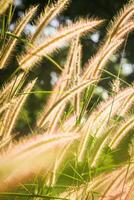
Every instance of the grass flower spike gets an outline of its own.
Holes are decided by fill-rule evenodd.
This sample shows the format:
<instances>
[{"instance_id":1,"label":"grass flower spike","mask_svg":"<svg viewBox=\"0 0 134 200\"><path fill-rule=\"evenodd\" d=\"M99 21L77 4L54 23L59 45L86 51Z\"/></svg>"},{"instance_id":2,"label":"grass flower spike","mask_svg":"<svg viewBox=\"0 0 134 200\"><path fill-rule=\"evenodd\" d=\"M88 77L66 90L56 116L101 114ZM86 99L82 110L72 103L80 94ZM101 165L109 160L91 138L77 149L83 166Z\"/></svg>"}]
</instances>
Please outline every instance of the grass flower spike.
<instances>
[{"instance_id":1,"label":"grass flower spike","mask_svg":"<svg viewBox=\"0 0 134 200\"><path fill-rule=\"evenodd\" d=\"M67 8L70 2L69 0L58 0L47 6L39 15L36 12L39 6L34 6L29 9L22 18L18 20L13 31L9 31L9 25L2 21L8 17L8 9L10 9L9 15L11 15L12 7L8 6L13 2L10 0L0 0L0 25L1 23L0 34L0 72L4 73L9 70L11 73L5 80L1 80L0 97L0 199L5 200L34 200L49 199L84 200L133 200L134 196L134 183L133 179L134 171L134 133L133 135L134 125L133 107L134 103L134 85L125 82L120 75L121 71L116 75L109 72L108 64L109 60L120 50L125 42L124 51L129 34L134 28L134 2L128 3L113 19L109 24L107 28L105 37L92 57L84 64L83 47L81 38L88 34L90 39L90 33L103 24L104 20L96 18L80 18L76 21L58 27L55 33L50 36L42 37L44 29L63 11ZM38 91L40 78L35 76L34 67L39 67L39 63L49 58L56 51L62 48L65 44L69 44L66 49L67 55L66 61L62 62L63 67L59 67L61 71L56 82L53 86L52 91ZM34 34L26 34L23 39L23 33L27 24L32 22L36 27ZM32 121L29 117L33 114L24 111L30 106L35 111L38 109ZM101 85L105 78L108 83L107 88L111 91L106 91ZM23 130L22 117L27 123L27 131ZM33 106L40 97L43 101L41 105ZM15 65L12 70L13 61L16 57ZM43 99L45 93L49 93L48 97ZM106 72L112 76L106 77ZM15 51L16 46L20 52ZM104 93L107 95L104 100ZM102 90L101 95L98 91Z\"/></svg>"}]
</instances>

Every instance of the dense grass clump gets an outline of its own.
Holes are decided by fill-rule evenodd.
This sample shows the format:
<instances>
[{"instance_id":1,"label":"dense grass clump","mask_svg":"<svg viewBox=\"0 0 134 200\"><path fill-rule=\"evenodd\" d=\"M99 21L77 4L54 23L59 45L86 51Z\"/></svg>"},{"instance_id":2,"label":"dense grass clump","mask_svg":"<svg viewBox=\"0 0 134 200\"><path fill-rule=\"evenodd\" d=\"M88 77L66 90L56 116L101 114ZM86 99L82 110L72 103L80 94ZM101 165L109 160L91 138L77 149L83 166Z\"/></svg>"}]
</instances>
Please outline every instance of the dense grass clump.
<instances>
[{"instance_id":1,"label":"dense grass clump","mask_svg":"<svg viewBox=\"0 0 134 200\"><path fill-rule=\"evenodd\" d=\"M134 86L126 83L120 77L120 73L115 77L110 87L111 93L106 100L102 101L94 106L92 103L97 86L102 79L103 71L108 72L104 68L113 54L122 47L128 37L128 33L134 29L134 2L130 3L123 8L107 27L106 35L96 53L82 67L82 47L80 43L80 38L102 25L104 21L96 18L86 19L80 19L69 25L60 27L54 35L48 36L40 40L42 32L52 19L62 12L69 4L69 0L60 0L45 9L34 22L36 26L36 30L33 35L29 35L23 40L21 36L26 24L30 22L37 11L38 7L31 7L25 14L23 18L19 19L13 32L9 32L8 28L12 11L12 0L1 0L0 5L1 23L3 24L0 35L0 70L3 71L10 66L12 59L17 56L17 67L10 76L7 81L3 83L0 93L0 199L31 199L36 200L44 199L97 200L117 200L122 199L129 200L133 200L134 192L134 184L133 180L134 168L133 162L134 154L133 145L134 141L133 137L134 117L132 113L132 109L134 100ZM59 67L61 71L59 78L41 112L38 116L28 136L22 137L22 133L17 133L15 128L21 112L28 96L32 93L38 93L34 88L38 77L29 82L28 76L33 68L38 66L41 61L46 58L52 60L50 56L53 52L60 48L63 42L68 42L70 46L68 54L64 68ZM25 48L16 55L15 48L18 41L24 42ZM10 10L6 24L3 17L8 8Z\"/></svg>"}]
</instances>

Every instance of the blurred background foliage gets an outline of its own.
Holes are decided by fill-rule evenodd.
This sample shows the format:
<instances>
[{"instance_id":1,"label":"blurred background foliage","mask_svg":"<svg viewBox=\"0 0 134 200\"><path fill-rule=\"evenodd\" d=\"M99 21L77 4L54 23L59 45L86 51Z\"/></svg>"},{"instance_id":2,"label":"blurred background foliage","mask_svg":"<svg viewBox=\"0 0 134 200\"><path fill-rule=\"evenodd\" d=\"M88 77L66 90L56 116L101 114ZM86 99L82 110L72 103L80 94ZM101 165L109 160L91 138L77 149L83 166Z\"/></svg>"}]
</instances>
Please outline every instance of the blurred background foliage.
<instances>
[{"instance_id":1,"label":"blurred background foliage","mask_svg":"<svg viewBox=\"0 0 134 200\"><path fill-rule=\"evenodd\" d=\"M87 62L88 58L92 56L97 50L100 42L102 41L105 34L107 22L118 12L121 7L129 1L123 0L83 0L72 0L70 4L66 10L62 14L52 21L44 31L40 40L40 42L45 39L45 35L54 34L56 30L56 28L60 26L60 24L66 24L70 23L76 19L82 17L86 18L95 17L101 18L106 20L105 24L93 33L85 36L80 40L83 46L82 59L82 63ZM112 74L117 75L120 67L121 67L121 71L120 78L131 84L134 80L134 38L134 34L130 34L128 38L126 38L126 43L122 49L116 56L112 56L108 64L106 69ZM22 110L20 119L19 119L17 131L20 131L24 134L31 132L32 126L34 126L34 122L49 94L42 92L36 92L30 96L24 109ZM48 59L44 58L40 65L34 68L31 72L28 81L34 77L38 77L38 79L35 90L38 91L50 91L57 79L60 74L60 70ZM29 8L32 5L39 5L39 12L44 9L46 5L48 5L55 1L49 0L14 0L14 14L9 29L11 31L13 30L17 19L23 15L25 10ZM100 81L99 85L96 90L96 95L92 102L93 104L101 100L107 98L110 91L110 82L114 77L104 72L103 76L104 80ZM63 48L59 51L51 55L52 59L56 62L62 67L64 66L64 62L68 51L69 45L65 44ZM0 71L0 86L2 86L4 81L9 79L10 76L17 65L17 59L11 59L10 64L10 68ZM30 22L25 28L22 38L26 38L27 34L32 34L36 28L34 22ZM14 53L20 53L24 47L24 43L20 41ZM5 20L8 15L8 11L4 16ZM35 18L35 20L38 16L38 12Z\"/></svg>"}]
</instances>

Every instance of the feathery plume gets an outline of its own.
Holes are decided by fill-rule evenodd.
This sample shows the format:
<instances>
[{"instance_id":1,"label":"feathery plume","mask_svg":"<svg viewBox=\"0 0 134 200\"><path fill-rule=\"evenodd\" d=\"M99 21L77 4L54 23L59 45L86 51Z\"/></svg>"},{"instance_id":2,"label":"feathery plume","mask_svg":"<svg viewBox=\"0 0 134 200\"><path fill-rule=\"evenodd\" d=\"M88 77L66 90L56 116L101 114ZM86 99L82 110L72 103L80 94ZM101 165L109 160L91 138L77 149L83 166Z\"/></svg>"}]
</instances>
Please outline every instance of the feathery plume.
<instances>
[{"instance_id":1,"label":"feathery plume","mask_svg":"<svg viewBox=\"0 0 134 200\"><path fill-rule=\"evenodd\" d=\"M47 106L45 106L45 112L49 110L56 101L60 99L63 94L64 96L65 90L67 90L68 87L69 89L69 84L71 81L73 70L74 65L76 61L76 52L78 48L78 41L73 40L75 41L73 42L72 43L71 48L70 48L67 59L66 60L65 66L56 84L53 89L53 92L49 98L47 104ZM43 112L42 115L43 117Z\"/></svg>"},{"instance_id":2,"label":"feathery plume","mask_svg":"<svg viewBox=\"0 0 134 200\"><path fill-rule=\"evenodd\" d=\"M43 127L46 123L47 122L52 119L51 118L51 117L55 111L56 110L62 106L71 98L78 93L82 91L87 87L90 85L94 84L95 80L91 80L93 81L84 81L80 84L74 87L68 91L56 102L55 103L46 114L44 117L44 119L38 123L38 127Z\"/></svg>"},{"instance_id":3,"label":"feathery plume","mask_svg":"<svg viewBox=\"0 0 134 200\"><path fill-rule=\"evenodd\" d=\"M129 132L134 126L134 118L133 116L131 117L127 117L129 118L125 120L127 121L121 123L121 124L116 131L113 137L113 135L112 134L112 139L109 145L110 148L113 149L117 148L120 143L126 136Z\"/></svg>"},{"instance_id":4,"label":"feathery plume","mask_svg":"<svg viewBox=\"0 0 134 200\"><path fill-rule=\"evenodd\" d=\"M46 7L43 13L42 12L39 18L36 22L35 24L37 27L37 28L30 41L31 41L31 43L35 44L36 42L36 41L40 35L41 31L42 33L43 28L47 26L53 18L60 14L68 5L69 4L69 0L57 0L59 1L55 3L57 4L51 4L51 5Z\"/></svg>"},{"instance_id":5,"label":"feathery plume","mask_svg":"<svg viewBox=\"0 0 134 200\"><path fill-rule=\"evenodd\" d=\"M61 133L53 135L48 135L46 132L45 134L36 136L34 136L28 139L28 138L15 145L15 144L11 145L9 149L4 153L0 155L0 191L5 191L9 188L12 188L17 186L17 185L28 177L33 177L35 173L39 173L43 170L46 175L47 175L54 165L56 159L58 155L62 152L66 145L73 141L74 141L79 138L79 134L67 133L61 134Z\"/></svg>"},{"instance_id":6,"label":"feathery plume","mask_svg":"<svg viewBox=\"0 0 134 200\"><path fill-rule=\"evenodd\" d=\"M93 19L89 20L80 20L73 24L67 27L62 28L53 36L47 37L44 43L38 46L34 46L33 49L29 49L27 53L18 59L20 67L24 70L29 70L34 65L41 60L44 55L47 54L51 53L58 48L60 43L63 42L69 41L70 39L79 34L85 34L85 33L90 31L94 28L102 23L102 20L96 20Z\"/></svg>"},{"instance_id":7,"label":"feathery plume","mask_svg":"<svg viewBox=\"0 0 134 200\"><path fill-rule=\"evenodd\" d=\"M23 91L25 93L21 95L20 95L12 100L12 103L4 114L2 121L1 127L0 134L3 138L4 139L8 138L9 137L10 137L11 132L13 128L17 118L18 118L18 114L19 114L22 107L25 102L27 97L28 97L28 94L30 92L34 85L36 81L35 79L34 81L33 81L26 86ZM27 94L25 94L26 92Z\"/></svg>"},{"instance_id":8,"label":"feathery plume","mask_svg":"<svg viewBox=\"0 0 134 200\"><path fill-rule=\"evenodd\" d=\"M108 29L108 37L110 40L115 37L116 39L116 33L125 25L126 25L131 18L132 16L133 18L134 12L134 3L130 3L126 5L125 5L123 9L121 10L117 16L115 16L113 20L109 25L107 31Z\"/></svg>"},{"instance_id":9,"label":"feathery plume","mask_svg":"<svg viewBox=\"0 0 134 200\"><path fill-rule=\"evenodd\" d=\"M99 176L90 181L89 183L83 184L80 186L76 186L71 189L71 188L66 191L59 196L63 198L68 198L72 200L76 200L86 199L84 198L92 199L93 197L92 193L97 194L95 195L98 200L115 200L117 195L121 193L124 182L124 178L126 177L126 182L128 187L132 182L132 181L130 178L132 175L134 171L133 169L133 165L131 166L130 167L129 171L130 173L126 176L127 165L123 166L125 167L121 167L117 169L110 173L106 174L106 173ZM84 197L83 195L84 193ZM117 200L119 200L118 198Z\"/></svg>"},{"instance_id":10,"label":"feathery plume","mask_svg":"<svg viewBox=\"0 0 134 200\"><path fill-rule=\"evenodd\" d=\"M50 104L52 108L53 101L54 102L60 100L60 98L64 95L64 91L68 88L72 87L72 85L76 86L76 81L74 84L72 81L73 77L73 73L75 66L76 64L77 66L78 56L77 58L78 50L78 38L73 44L71 49L70 50L67 61L65 67L65 68L62 73L60 78L53 91L54 91L54 94L51 95L49 101L48 100L47 110L45 110L44 114L41 115L41 118L43 118L45 113L50 107ZM60 108L60 112L58 107L57 109L51 118L51 123L49 132L52 133L54 130L56 126L56 125L60 118L66 106L66 104ZM55 92L58 91L58 93ZM61 83L62 80L62 85Z\"/></svg>"},{"instance_id":11,"label":"feathery plume","mask_svg":"<svg viewBox=\"0 0 134 200\"><path fill-rule=\"evenodd\" d=\"M102 73L103 68L108 61L108 60L122 44L123 42L123 40L118 40L111 42L108 46L107 44L101 47L95 56L89 60L89 62L86 67L84 72L83 77L84 80L88 79L92 77L100 78L100 77Z\"/></svg>"},{"instance_id":12,"label":"feathery plume","mask_svg":"<svg viewBox=\"0 0 134 200\"><path fill-rule=\"evenodd\" d=\"M78 153L78 160L81 161L83 160L84 154L86 150L89 135L91 135L94 137L100 138L106 132L108 123L109 116L109 114L111 119L118 111L119 114L119 110L122 110L124 104L124 100L132 95L133 95L134 88L133 87L129 87L119 92L114 98L114 102L113 103L113 98L110 97L107 101L100 103L100 104L96 110L91 114L82 128L82 130L81 130L83 134L81 135L83 135L81 139L79 148Z\"/></svg>"},{"instance_id":13,"label":"feathery plume","mask_svg":"<svg viewBox=\"0 0 134 200\"><path fill-rule=\"evenodd\" d=\"M0 104L2 104L2 103L10 101L10 99L11 99L16 95L18 91L21 87L25 79L25 75L23 72L21 73L17 76L16 76L10 81L3 86L0 92Z\"/></svg>"},{"instance_id":14,"label":"feathery plume","mask_svg":"<svg viewBox=\"0 0 134 200\"><path fill-rule=\"evenodd\" d=\"M1 69L5 68L8 61L11 56L12 52L13 51L17 41L19 40L16 38L20 38L19 37L24 29L24 28L30 20L35 13L35 12L37 9L37 7L33 7L29 9L26 13L21 20L19 20L13 33L16 36L14 37L9 38L9 39L0 56L0 69Z\"/></svg>"}]
</instances>

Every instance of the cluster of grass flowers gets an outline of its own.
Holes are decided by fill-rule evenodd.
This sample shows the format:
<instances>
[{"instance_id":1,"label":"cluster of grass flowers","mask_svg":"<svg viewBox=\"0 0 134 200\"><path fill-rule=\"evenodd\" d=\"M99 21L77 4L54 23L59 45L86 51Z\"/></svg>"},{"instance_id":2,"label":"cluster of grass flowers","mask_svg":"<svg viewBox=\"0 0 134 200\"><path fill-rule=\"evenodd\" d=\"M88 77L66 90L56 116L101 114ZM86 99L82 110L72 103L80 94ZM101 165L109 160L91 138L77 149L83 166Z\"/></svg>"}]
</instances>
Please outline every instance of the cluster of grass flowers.
<instances>
[{"instance_id":1,"label":"cluster of grass flowers","mask_svg":"<svg viewBox=\"0 0 134 200\"><path fill-rule=\"evenodd\" d=\"M96 18L88 19L80 19L70 25L60 27L57 31L55 35L47 36L41 44L39 43L40 35L49 22L68 6L69 0L58 0L58 2L46 8L40 15L35 23L37 28L34 34L28 36L25 42L25 51L17 56L18 65L17 68L9 78L8 82L4 83L0 92L0 166L0 197L3 199L50 199L91 200L95 199L104 200L118 200L120 199L133 200L134 192L134 184L133 179L134 171L133 158L134 160L133 137L134 117L131 111L134 100L134 89L133 85L121 86L124 81L117 76L111 86L112 95L106 100L101 102L94 108L93 106L89 109L90 102L94 96L97 85L101 79L104 68L112 55L121 48L129 34L134 28L134 2L127 4L112 21L108 26L105 37L98 50L95 55L91 58L82 67L82 61L80 38L84 35L92 31L102 25L104 21ZM52 91L47 103L45 104L32 129L32 133L27 137L16 139L15 127L21 111L28 97L32 92L37 78L30 82L27 81L27 75L30 74L33 67L37 67L39 62L43 59L48 57L64 42L69 42L70 48L65 65L57 82ZM0 71L10 67L10 60L15 56L13 52L16 45L26 25L32 18L39 7L31 7L17 23L13 32L1 29L0 66ZM11 0L1 0L0 5L0 13L2 16L12 2ZM125 159L119 154L124 154L124 147L122 144L125 140Z\"/></svg>"}]
</instances>

